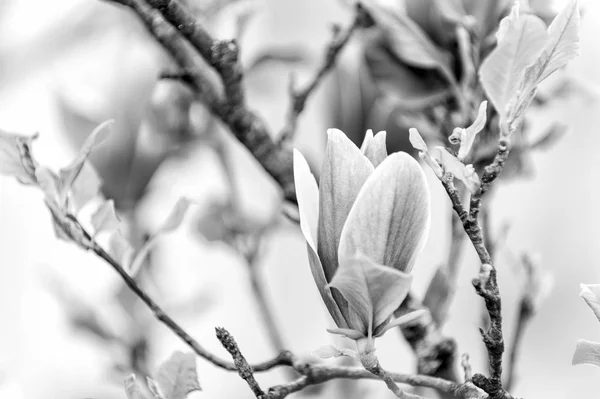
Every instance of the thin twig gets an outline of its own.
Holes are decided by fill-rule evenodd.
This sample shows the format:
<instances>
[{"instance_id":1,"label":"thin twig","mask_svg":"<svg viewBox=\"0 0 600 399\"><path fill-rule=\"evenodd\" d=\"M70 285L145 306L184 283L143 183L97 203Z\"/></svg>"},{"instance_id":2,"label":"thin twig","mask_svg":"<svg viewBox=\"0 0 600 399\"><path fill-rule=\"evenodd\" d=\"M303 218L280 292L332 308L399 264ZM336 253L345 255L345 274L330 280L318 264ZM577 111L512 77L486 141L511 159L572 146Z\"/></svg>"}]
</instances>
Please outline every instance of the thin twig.
<instances>
[{"instance_id":1,"label":"thin twig","mask_svg":"<svg viewBox=\"0 0 600 399\"><path fill-rule=\"evenodd\" d=\"M221 327L216 327L216 335L219 340L225 349L229 352L233 359L236 367L241 378L245 380L257 398L262 398L265 394L254 377L252 368L251 367L241 352L235 340L227 330Z\"/></svg>"},{"instance_id":2,"label":"thin twig","mask_svg":"<svg viewBox=\"0 0 600 399\"><path fill-rule=\"evenodd\" d=\"M297 90L294 86L294 78L290 79L289 93L290 99L290 106L287 115L286 124L280 133L278 141L280 145L291 142L297 129L298 119L304 109L308 99L326 75L333 67L337 60L338 56L349 41L355 31L359 28L368 25L370 18L360 2L355 5L355 14L353 22L349 27L342 31L338 25L334 25L332 39L328 44L321 64L310 81L306 85L303 89Z\"/></svg>"},{"instance_id":3,"label":"thin twig","mask_svg":"<svg viewBox=\"0 0 600 399\"><path fill-rule=\"evenodd\" d=\"M461 363L462 369L463 367L465 381L468 382L472 380L472 376L473 376L472 372L472 368L470 362L470 356L466 353L465 352L462 356Z\"/></svg>"},{"instance_id":4,"label":"thin twig","mask_svg":"<svg viewBox=\"0 0 600 399\"><path fill-rule=\"evenodd\" d=\"M396 383L392 377L380 364L374 349L367 349L366 351L360 354L360 358L361 362L367 371L381 379L395 396L400 399L425 399L419 396L404 392Z\"/></svg>"}]
</instances>

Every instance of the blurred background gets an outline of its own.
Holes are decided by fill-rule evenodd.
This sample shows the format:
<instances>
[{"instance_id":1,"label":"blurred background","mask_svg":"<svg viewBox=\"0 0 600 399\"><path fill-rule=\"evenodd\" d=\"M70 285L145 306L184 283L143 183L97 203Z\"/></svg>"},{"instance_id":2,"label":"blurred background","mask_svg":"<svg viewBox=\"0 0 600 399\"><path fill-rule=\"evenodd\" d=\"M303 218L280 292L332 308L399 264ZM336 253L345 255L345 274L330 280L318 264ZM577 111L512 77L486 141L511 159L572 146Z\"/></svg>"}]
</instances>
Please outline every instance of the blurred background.
<instances>
[{"instance_id":1,"label":"blurred background","mask_svg":"<svg viewBox=\"0 0 600 399\"><path fill-rule=\"evenodd\" d=\"M41 132L34 149L37 160L57 169L67 164L95 125L109 118L116 119L113 135L91 160L104 181L104 193L114 199L124 224L123 232L135 246L158 227L181 195L198 201L180 228L161 238L151 252L139 281L199 342L222 357L228 357L214 336L214 326L224 326L233 334L248 360L259 361L276 354L278 344L306 357L325 343L346 344L325 332L330 322L313 282L308 265L305 243L298 227L281 215L282 194L247 151L200 106L182 83L157 79L161 72L174 70L171 60L129 10L103 1L85 0L3 0L0 7L0 129L28 134ZM586 1L582 30L582 54L545 87L526 124L534 136L552 127L556 120L568 125L568 133L549 148L527 154L514 177L499 182L489 201L489 230L502 239L495 252L503 301L507 344L512 341L518 302L524 289L518 258L529 253L553 278L553 285L523 337L513 393L521 398L597 398L599 369L570 365L577 338L600 341L600 325L579 296L579 283L600 283L598 150L600 137L597 133L600 51L600 4ZM0 398L125 398L122 381L128 373L149 374L176 349L188 349L131 295L114 272L95 256L55 238L41 193L7 178L0 181ZM349 25L353 12L344 1L294 0L221 1L187 0L188 5L216 37L240 39L248 102L276 133L285 123L290 72L303 84L317 68L334 23ZM382 100L373 83L363 82L366 66L375 77L373 56L364 58L371 39L357 36L341 55L337 68L323 82L301 116L294 145L302 150L317 172L324 152L327 127L340 127L358 143L366 128L387 129L391 150L406 149L407 124L415 123L414 113ZM469 283L480 269L473 249L467 244L463 251L457 294L444 332L457 340L460 353L469 353L475 371L486 371L479 330L482 303ZM448 257L451 208L439 182L428 172L433 199L432 227L428 243L415 268L414 292L423 297L436 268ZM242 379L198 358L199 379L204 391L189 396L200 398L253 397ZM392 371L414 372L415 362L411 350L398 333L389 332L377 345L382 364ZM325 384L319 392L297 393L295 398L316 394L322 397L390 397L380 382L333 382ZM276 337L268 331L254 287L264 287L265 300L280 331ZM530 1L535 12L547 20L565 1ZM284 370L257 375L264 388L290 379Z\"/></svg>"}]
</instances>

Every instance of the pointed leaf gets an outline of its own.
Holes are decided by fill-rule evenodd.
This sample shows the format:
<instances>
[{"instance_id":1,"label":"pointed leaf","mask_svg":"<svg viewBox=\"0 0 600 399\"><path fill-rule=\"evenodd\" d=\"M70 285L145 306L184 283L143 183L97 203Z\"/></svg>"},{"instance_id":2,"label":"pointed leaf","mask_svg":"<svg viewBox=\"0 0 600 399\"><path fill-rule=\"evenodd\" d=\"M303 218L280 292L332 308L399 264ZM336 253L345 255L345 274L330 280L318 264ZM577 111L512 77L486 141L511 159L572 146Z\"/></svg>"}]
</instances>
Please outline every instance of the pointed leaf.
<instances>
[{"instance_id":1,"label":"pointed leaf","mask_svg":"<svg viewBox=\"0 0 600 399\"><path fill-rule=\"evenodd\" d=\"M176 350L167 361L162 364L156 374L156 380L164 396L169 399L185 399L190 392L201 390L198 380L196 369L196 359L194 353L184 353Z\"/></svg>"},{"instance_id":2,"label":"pointed leaf","mask_svg":"<svg viewBox=\"0 0 600 399\"><path fill-rule=\"evenodd\" d=\"M587 304L592 310L600 322L600 284L592 285L588 285L582 284L580 285L581 289L580 296L584 299Z\"/></svg>"},{"instance_id":3,"label":"pointed leaf","mask_svg":"<svg viewBox=\"0 0 600 399\"><path fill-rule=\"evenodd\" d=\"M99 125L84 142L77 155L70 165L63 169L59 173L62 184L59 199L59 203L61 206L66 203L67 196L70 189L76 179L83 168L84 164L94 147L102 143L107 137L110 132L109 128L115 121L109 120Z\"/></svg>"},{"instance_id":4,"label":"pointed leaf","mask_svg":"<svg viewBox=\"0 0 600 399\"><path fill-rule=\"evenodd\" d=\"M571 0L567 5L557 16L548 28L547 39L537 60L527 68L519 87L519 95L509 103L507 120L511 130L520 124L526 110L532 102L537 90L537 86L552 73L566 65L571 60L579 55L580 27L579 0Z\"/></svg>"},{"instance_id":5,"label":"pointed leaf","mask_svg":"<svg viewBox=\"0 0 600 399\"><path fill-rule=\"evenodd\" d=\"M587 364L596 366L600 367L600 343L593 342L585 340L578 340L577 343L576 349L574 353L572 361L572 365Z\"/></svg>"},{"instance_id":6,"label":"pointed leaf","mask_svg":"<svg viewBox=\"0 0 600 399\"><path fill-rule=\"evenodd\" d=\"M23 183L28 184L35 183L35 162L31 157L30 148L31 144L37 137L37 135L31 136L26 136L15 134L0 130L0 175L13 176Z\"/></svg>"},{"instance_id":7,"label":"pointed leaf","mask_svg":"<svg viewBox=\"0 0 600 399\"><path fill-rule=\"evenodd\" d=\"M448 152L444 147L435 147L438 151L439 157L438 159L446 173L451 173L456 178L463 182L473 195L479 188L480 184L480 180L472 165L465 165L453 155Z\"/></svg>"},{"instance_id":8,"label":"pointed leaf","mask_svg":"<svg viewBox=\"0 0 600 399\"><path fill-rule=\"evenodd\" d=\"M182 197L176 202L170 213L161 226L155 234L155 236L162 233L166 233L176 229L176 228L180 226L191 204L191 202L188 198Z\"/></svg>"},{"instance_id":9,"label":"pointed leaf","mask_svg":"<svg viewBox=\"0 0 600 399\"><path fill-rule=\"evenodd\" d=\"M99 195L101 184L101 180L94 167L87 161L86 161L78 176L73 183L71 187L71 200L76 211L81 210L86 204Z\"/></svg>"},{"instance_id":10,"label":"pointed leaf","mask_svg":"<svg viewBox=\"0 0 600 399\"><path fill-rule=\"evenodd\" d=\"M518 15L518 3L513 8L511 14L503 19L500 26L498 45L483 62L479 71L481 83L488 97L500 115L504 117L507 113L507 107L511 100L516 97L527 68L535 62L542 49L547 37L545 25L541 19L533 15Z\"/></svg>"},{"instance_id":11,"label":"pointed leaf","mask_svg":"<svg viewBox=\"0 0 600 399\"><path fill-rule=\"evenodd\" d=\"M327 281L331 281L337 267L338 247L342 229L356 197L365 182L374 169L372 164L350 140L343 132L337 129L329 129L325 160L322 168L319 191L319 217L317 247L319 255Z\"/></svg>"},{"instance_id":12,"label":"pointed leaf","mask_svg":"<svg viewBox=\"0 0 600 399\"><path fill-rule=\"evenodd\" d=\"M429 223L430 201L429 190L424 173L418 162L406 153L401 152L392 154L385 159L367 180L357 197L355 203L350 212L340 238L339 257L352 257L359 251L375 262L409 273L427 237Z\"/></svg>"},{"instance_id":13,"label":"pointed leaf","mask_svg":"<svg viewBox=\"0 0 600 399\"><path fill-rule=\"evenodd\" d=\"M125 387L125 391L128 399L148 399L142 388L139 384L134 374L130 374L124 381Z\"/></svg>"},{"instance_id":14,"label":"pointed leaf","mask_svg":"<svg viewBox=\"0 0 600 399\"><path fill-rule=\"evenodd\" d=\"M45 167L41 166L36 168L35 173L35 177L40 188L45 195L46 200L51 203L55 205L57 209L63 209L58 205L58 201L61 183L59 177L52 171Z\"/></svg>"},{"instance_id":15,"label":"pointed leaf","mask_svg":"<svg viewBox=\"0 0 600 399\"><path fill-rule=\"evenodd\" d=\"M374 167L376 167L387 157L386 140L386 131L380 131L374 137L372 131L373 130L369 129L366 134L363 142L361 148L361 152L370 160Z\"/></svg>"},{"instance_id":16,"label":"pointed leaf","mask_svg":"<svg viewBox=\"0 0 600 399\"><path fill-rule=\"evenodd\" d=\"M342 258L340 266L330 285L339 290L352 307L361 317L367 327L366 331L360 329L364 326L349 326L361 332L368 337L372 337L374 326L380 326L384 321L389 319L392 314L400 305L408 293L412 280L412 276L387 266L379 265L361 253L351 258Z\"/></svg>"},{"instance_id":17,"label":"pointed leaf","mask_svg":"<svg viewBox=\"0 0 600 399\"><path fill-rule=\"evenodd\" d=\"M476 136L485 126L487 118L486 114L487 110L487 101L483 101L480 106L478 112L477 116L474 122L468 127L464 131L464 137L461 138L460 146L457 157L459 160L463 160L469 153L471 149L474 142Z\"/></svg>"},{"instance_id":18,"label":"pointed leaf","mask_svg":"<svg viewBox=\"0 0 600 399\"><path fill-rule=\"evenodd\" d=\"M108 246L109 246L108 252L126 271L130 266L134 252L134 251L127 239L123 235L119 230L115 230L115 231L111 233Z\"/></svg>"},{"instance_id":19,"label":"pointed leaf","mask_svg":"<svg viewBox=\"0 0 600 399\"><path fill-rule=\"evenodd\" d=\"M294 178L300 218L300 224L301 230L308 244L316 253L317 249L317 233L319 213L319 193L315 178L310 171L309 165L304 157L298 150L294 149L293 154Z\"/></svg>"},{"instance_id":20,"label":"pointed leaf","mask_svg":"<svg viewBox=\"0 0 600 399\"><path fill-rule=\"evenodd\" d=\"M116 214L114 206L114 202L111 198L110 200L104 201L94 213L91 218L91 223L94 228L95 236L104 231L112 231L117 229L120 225L120 221Z\"/></svg>"},{"instance_id":21,"label":"pointed leaf","mask_svg":"<svg viewBox=\"0 0 600 399\"><path fill-rule=\"evenodd\" d=\"M580 38L580 23L579 0L571 0L565 7L556 17L550 25L548 29L548 40L540 57L537 63L540 73L538 80L538 84L545 79L551 74L564 66L571 60L578 56L580 52L580 48L579 44Z\"/></svg>"}]
</instances>

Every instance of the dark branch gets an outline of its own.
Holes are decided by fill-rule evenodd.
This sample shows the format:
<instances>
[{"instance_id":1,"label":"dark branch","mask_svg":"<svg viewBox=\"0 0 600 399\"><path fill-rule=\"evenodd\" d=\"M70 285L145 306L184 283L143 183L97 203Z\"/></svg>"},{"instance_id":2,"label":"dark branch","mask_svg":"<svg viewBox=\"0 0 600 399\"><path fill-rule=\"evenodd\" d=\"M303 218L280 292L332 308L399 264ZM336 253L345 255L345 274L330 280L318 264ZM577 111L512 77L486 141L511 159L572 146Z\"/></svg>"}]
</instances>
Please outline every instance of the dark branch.
<instances>
[{"instance_id":1,"label":"dark branch","mask_svg":"<svg viewBox=\"0 0 600 399\"><path fill-rule=\"evenodd\" d=\"M187 49L194 48L209 66L215 70L222 82L225 99L220 101L214 101L213 91L205 87L206 80L199 73L193 75L193 87L200 97L205 99L212 113L220 119L252 154L260 164L274 179L282 189L286 199L292 202L296 201L292 164L292 154L290 150L281 148L276 144L262 119L247 107L242 83L243 79L242 67L239 61L239 50L235 41L221 41L214 39L188 11L185 7L175 0L108 0L128 6L141 18L149 30L173 57L180 68L188 73L199 69L197 64Z\"/></svg>"},{"instance_id":2,"label":"dark branch","mask_svg":"<svg viewBox=\"0 0 600 399\"><path fill-rule=\"evenodd\" d=\"M254 377L252 369L243 355L240 351L238 346L235 340L227 330L221 327L216 327L216 335L219 340L225 349L229 352L233 359L236 367L241 378L245 380L257 398L262 398L265 394Z\"/></svg>"}]
</instances>

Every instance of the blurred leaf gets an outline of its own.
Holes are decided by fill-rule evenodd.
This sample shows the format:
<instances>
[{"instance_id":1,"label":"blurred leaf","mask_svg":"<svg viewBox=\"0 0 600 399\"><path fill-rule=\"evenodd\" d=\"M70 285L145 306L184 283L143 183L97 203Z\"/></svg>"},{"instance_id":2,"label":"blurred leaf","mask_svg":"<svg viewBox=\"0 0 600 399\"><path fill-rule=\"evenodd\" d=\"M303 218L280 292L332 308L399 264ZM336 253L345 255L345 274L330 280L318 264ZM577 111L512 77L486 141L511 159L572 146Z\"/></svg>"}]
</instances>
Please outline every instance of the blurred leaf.
<instances>
[{"instance_id":1,"label":"blurred leaf","mask_svg":"<svg viewBox=\"0 0 600 399\"><path fill-rule=\"evenodd\" d=\"M152 247L155 243L157 238L162 234L168 233L180 226L192 202L187 198L181 197L176 203L162 225L146 240L142 246L136 253L131 263L130 270L131 275L136 275L143 263Z\"/></svg>"},{"instance_id":2,"label":"blurred leaf","mask_svg":"<svg viewBox=\"0 0 600 399\"><path fill-rule=\"evenodd\" d=\"M128 399L149 399L145 393L143 392L142 388L137 381L136 377L133 373L124 380L125 386L125 391Z\"/></svg>"},{"instance_id":3,"label":"blurred leaf","mask_svg":"<svg viewBox=\"0 0 600 399\"><path fill-rule=\"evenodd\" d=\"M86 160L94 147L102 143L107 137L110 132L109 128L115 121L110 120L104 122L94 129L92 132L84 142L77 155L70 165L65 168L61 169L59 174L62 183L59 198L59 204L64 205L66 202L69 190L83 168Z\"/></svg>"},{"instance_id":4,"label":"blurred leaf","mask_svg":"<svg viewBox=\"0 0 600 399\"><path fill-rule=\"evenodd\" d=\"M116 214L114 205L114 201L111 199L103 202L95 212L92 216L91 221L94 228L95 235L97 235L101 232L106 231L112 231L117 229L120 225L120 221Z\"/></svg>"},{"instance_id":5,"label":"blurred leaf","mask_svg":"<svg viewBox=\"0 0 600 399\"><path fill-rule=\"evenodd\" d=\"M530 15L519 15L518 4L513 7L510 15L504 18L501 22L498 34L498 45L483 62L479 71L481 83L488 97L500 115L505 118L508 104L517 94L526 70L536 59L542 50L546 37L546 28L544 22L536 16Z\"/></svg>"},{"instance_id":6,"label":"blurred leaf","mask_svg":"<svg viewBox=\"0 0 600 399\"><path fill-rule=\"evenodd\" d=\"M165 220L162 225L155 234L156 235L169 232L177 228L182 223L183 219L191 204L191 201L187 198L183 197L178 200L168 216Z\"/></svg>"},{"instance_id":7,"label":"blurred leaf","mask_svg":"<svg viewBox=\"0 0 600 399\"><path fill-rule=\"evenodd\" d=\"M71 197L70 197L76 211L78 211L94 198L98 197L102 183L102 182L94 167L87 160L71 187Z\"/></svg>"},{"instance_id":8,"label":"blurred leaf","mask_svg":"<svg viewBox=\"0 0 600 399\"><path fill-rule=\"evenodd\" d=\"M369 73L379 90L393 98L395 105L401 108L411 110L424 108L443 101L451 94L450 88L437 71L420 70L406 65L394 56L383 44L380 40L374 40L368 44L365 50L365 58Z\"/></svg>"},{"instance_id":9,"label":"blurred leaf","mask_svg":"<svg viewBox=\"0 0 600 399\"><path fill-rule=\"evenodd\" d=\"M600 367L600 343L597 343L585 340L578 340L577 343L576 349L574 353L572 361L572 365L587 364L596 366Z\"/></svg>"},{"instance_id":10,"label":"blurred leaf","mask_svg":"<svg viewBox=\"0 0 600 399\"><path fill-rule=\"evenodd\" d=\"M59 194L61 189L61 182L58 176L52 171L44 166L36 167L35 176L37 180L38 185L45 195L46 200L52 203L55 207L59 208L58 203Z\"/></svg>"},{"instance_id":11,"label":"blurred leaf","mask_svg":"<svg viewBox=\"0 0 600 399\"><path fill-rule=\"evenodd\" d=\"M16 177L19 181L25 184L31 184L35 183L34 175L36 165L31 157L30 150L31 143L37 138L37 135L30 136L26 136L15 134L0 130L0 175L12 176Z\"/></svg>"},{"instance_id":12,"label":"blurred leaf","mask_svg":"<svg viewBox=\"0 0 600 399\"><path fill-rule=\"evenodd\" d=\"M447 319L448 305L448 298L451 290L449 277L445 266L439 266L427 289L427 291L424 297L423 304L426 308L430 309L431 315L435 323L439 325Z\"/></svg>"},{"instance_id":13,"label":"blurred leaf","mask_svg":"<svg viewBox=\"0 0 600 399\"><path fill-rule=\"evenodd\" d=\"M399 59L412 66L427 69L437 69L446 77L452 76L451 61L451 57L449 53L437 47L420 27L404 13L399 10L379 5L371 4L364 4L368 11L380 28L387 42L392 53Z\"/></svg>"},{"instance_id":14,"label":"blurred leaf","mask_svg":"<svg viewBox=\"0 0 600 399\"><path fill-rule=\"evenodd\" d=\"M147 378L147 384L150 391L153 395L154 395L155 399L170 399L165 397L160 387L156 381L148 377Z\"/></svg>"},{"instance_id":15,"label":"blurred leaf","mask_svg":"<svg viewBox=\"0 0 600 399\"><path fill-rule=\"evenodd\" d=\"M162 392L167 399L185 399L190 392L201 390L198 380L196 369L196 356L192 353L185 353L177 351L172 354L170 358L160 366L156 374L156 380Z\"/></svg>"},{"instance_id":16,"label":"blurred leaf","mask_svg":"<svg viewBox=\"0 0 600 399\"><path fill-rule=\"evenodd\" d=\"M109 241L109 248L108 252L121 266L127 270L131 264L134 253L134 251L129 242L118 229L112 232Z\"/></svg>"}]
</instances>

